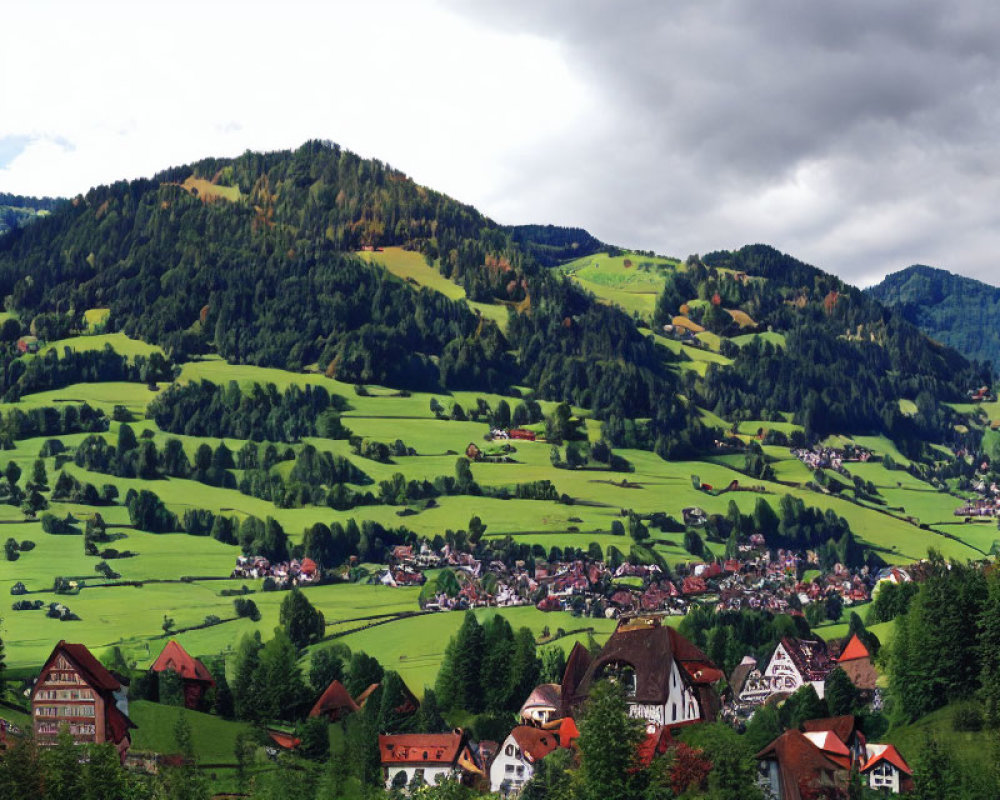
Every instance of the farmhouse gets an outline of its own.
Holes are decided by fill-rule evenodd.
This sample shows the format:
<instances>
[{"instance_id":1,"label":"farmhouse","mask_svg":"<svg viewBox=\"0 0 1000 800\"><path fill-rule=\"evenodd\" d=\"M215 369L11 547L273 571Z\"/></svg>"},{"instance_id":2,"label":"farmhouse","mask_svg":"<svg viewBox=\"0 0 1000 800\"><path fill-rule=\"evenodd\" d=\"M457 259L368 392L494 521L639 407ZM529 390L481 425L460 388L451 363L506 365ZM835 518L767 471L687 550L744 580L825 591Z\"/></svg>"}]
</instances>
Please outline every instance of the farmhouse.
<instances>
[{"instance_id":1,"label":"farmhouse","mask_svg":"<svg viewBox=\"0 0 1000 800\"><path fill-rule=\"evenodd\" d=\"M314 705L309 714L309 718L325 717L331 722L336 722L348 715L359 710L360 706L351 696L339 680L333 680Z\"/></svg>"},{"instance_id":2,"label":"farmhouse","mask_svg":"<svg viewBox=\"0 0 1000 800\"><path fill-rule=\"evenodd\" d=\"M535 764L551 752L559 747L560 743L555 732L543 730L530 726L518 726L513 729L501 746L490 767L490 790L505 796L519 792L522 787L534 774Z\"/></svg>"},{"instance_id":3,"label":"farmhouse","mask_svg":"<svg viewBox=\"0 0 1000 800\"><path fill-rule=\"evenodd\" d=\"M622 617L613 634L579 681L575 680L585 655L574 648L567 666L562 687L564 710L577 708L583 703L593 682L606 677L621 682L625 685L629 716L659 725L673 727L713 719L719 708L719 700L714 685L724 677L707 656L673 629L664 624L661 616Z\"/></svg>"},{"instance_id":4,"label":"farmhouse","mask_svg":"<svg viewBox=\"0 0 1000 800\"><path fill-rule=\"evenodd\" d=\"M35 336L29 334L18 339L17 344L18 351L23 354L30 354L38 353L42 344L42 342Z\"/></svg>"},{"instance_id":5,"label":"farmhouse","mask_svg":"<svg viewBox=\"0 0 1000 800\"><path fill-rule=\"evenodd\" d=\"M470 783L478 776L485 776L485 772L472 748L464 731L457 729L451 733L441 734L413 734L379 735L378 744L386 788L403 790L416 780L433 786L438 779L458 778L464 783Z\"/></svg>"},{"instance_id":6,"label":"farmhouse","mask_svg":"<svg viewBox=\"0 0 1000 800\"><path fill-rule=\"evenodd\" d=\"M510 430L509 434L509 438L519 440L532 441L536 441L536 433L532 431L518 428Z\"/></svg>"},{"instance_id":7,"label":"farmhouse","mask_svg":"<svg viewBox=\"0 0 1000 800\"><path fill-rule=\"evenodd\" d=\"M67 725L77 744L84 744L109 742L115 745L123 762L131 743L130 730L136 727L128 717L128 702L121 682L102 665L84 645L60 641L44 665L31 693L32 714L37 742L42 745L53 745L61 726Z\"/></svg>"},{"instance_id":8,"label":"farmhouse","mask_svg":"<svg viewBox=\"0 0 1000 800\"><path fill-rule=\"evenodd\" d=\"M185 707L189 709L199 710L206 692L215 685L215 680L205 666L198 660L189 655L176 640L170 640L161 652L151 668L153 672L160 673L167 671L176 672L183 680Z\"/></svg>"}]
</instances>

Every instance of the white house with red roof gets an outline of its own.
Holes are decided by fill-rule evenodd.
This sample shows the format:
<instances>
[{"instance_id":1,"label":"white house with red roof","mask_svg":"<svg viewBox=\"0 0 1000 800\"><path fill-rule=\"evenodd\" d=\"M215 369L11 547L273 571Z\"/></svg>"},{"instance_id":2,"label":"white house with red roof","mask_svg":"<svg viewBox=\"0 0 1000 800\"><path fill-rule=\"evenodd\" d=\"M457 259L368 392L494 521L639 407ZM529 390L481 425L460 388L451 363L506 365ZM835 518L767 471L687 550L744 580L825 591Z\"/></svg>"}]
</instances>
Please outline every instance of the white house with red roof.
<instances>
[{"instance_id":1,"label":"white house with red roof","mask_svg":"<svg viewBox=\"0 0 1000 800\"><path fill-rule=\"evenodd\" d=\"M484 776L485 772L476 755L470 747L465 733L460 728L450 733L440 734L411 734L379 735L378 743L386 788L403 790L415 783L433 785L440 780L456 777L461 780L477 775Z\"/></svg>"},{"instance_id":2,"label":"white house with red roof","mask_svg":"<svg viewBox=\"0 0 1000 800\"><path fill-rule=\"evenodd\" d=\"M503 795L516 794L533 775L536 763L561 745L556 731L542 729L532 726L521 725L514 728L503 742L490 767L490 791Z\"/></svg>"},{"instance_id":3,"label":"white house with red roof","mask_svg":"<svg viewBox=\"0 0 1000 800\"><path fill-rule=\"evenodd\" d=\"M893 744L869 744L867 748L869 758L859 771L868 778L870 788L894 794L911 791L912 787L912 770Z\"/></svg>"}]
</instances>

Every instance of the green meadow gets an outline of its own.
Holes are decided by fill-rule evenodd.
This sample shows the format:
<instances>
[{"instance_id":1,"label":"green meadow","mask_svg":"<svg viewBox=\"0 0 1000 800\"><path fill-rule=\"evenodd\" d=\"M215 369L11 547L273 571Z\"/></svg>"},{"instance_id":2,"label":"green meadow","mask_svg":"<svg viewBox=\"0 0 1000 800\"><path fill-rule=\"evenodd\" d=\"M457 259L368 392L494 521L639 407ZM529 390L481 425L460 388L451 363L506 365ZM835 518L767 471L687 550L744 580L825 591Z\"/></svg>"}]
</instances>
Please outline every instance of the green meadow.
<instances>
[{"instance_id":1,"label":"green meadow","mask_svg":"<svg viewBox=\"0 0 1000 800\"><path fill-rule=\"evenodd\" d=\"M174 478L151 482L88 472L69 461L64 470L99 487L110 482L124 495L129 489L153 489L178 516L195 507L235 516L275 517L295 543L312 523L371 519L389 528L402 525L426 537L466 528L472 515L486 523L486 538L507 536L542 548L586 547L592 542L628 553L633 540L610 533L626 508L642 513L665 512L679 519L683 508L696 505L723 515L731 501L748 514L762 495L747 490L714 496L692 488L692 475L713 486L760 485L773 505L786 492L846 518L859 538L877 547L888 562L910 563L934 546L953 559L975 558L992 543L996 533L988 526L956 526L951 514L959 499L938 491L901 470L888 471L879 463L849 465L851 473L876 484L888 508L880 510L806 488L813 475L783 447L764 448L782 484L753 480L742 474L743 456L720 456L707 461L665 461L649 451L617 450L631 465L632 472L555 469L547 443L516 441L510 464L474 463L473 478L486 488L548 479L570 502L509 500L469 496L440 497L429 509L422 503L406 508L380 505L337 511L327 507L282 508L232 490ZM116 645L140 665L151 663L165 642L164 616L173 621L170 631L195 655L229 653L243 635L258 629L265 638L277 624L282 592L261 592L261 582L228 579L240 549L203 537L112 528L115 548L135 555L108 562L124 581L142 581L142 586L112 586L93 569L98 560L84 555L82 535L50 536L13 506L0 506L0 523L16 541L31 539L36 547L0 567L0 596L19 580L27 586L29 599L65 603L81 620L64 622L46 617L44 610L4 612L2 625L8 665L19 670L37 667L59 639L82 641L99 652ZM359 436L389 443L399 439L418 453L383 464L354 455L347 441L310 438L305 441L349 459L377 483L401 472L409 481L454 474L456 460L471 441L482 446L488 424L437 419L429 408L434 398L449 412L455 402L469 410L480 397L495 407L501 396L471 392L407 394L372 385L363 392L314 372L297 373L235 364L210 356L182 365L178 382L205 380L220 383L322 386L348 401L344 422ZM308 597L325 615L329 634L399 670L417 692L431 684L447 640L461 622L461 614L420 615L369 627L358 618L376 615L394 616L418 612L418 590L359 584L334 584L306 589ZM151 435L159 448L171 437L179 439L190 458L202 443L217 447L219 439L166 434L144 415L156 393L141 383L82 383L22 398L19 409L83 401L108 412L122 404L133 413L135 433ZM476 611L481 618L498 612L537 633L562 629L568 633L545 647L570 646L593 629L598 640L609 632L613 623L521 608ZM634 287L678 265L662 258L647 269L625 268L622 259L593 258L574 267L598 285ZM48 347L85 349L109 346L128 355L147 355L155 350L117 333L54 342ZM387 253L396 267L434 291L445 291L444 278L413 253ZM98 508L52 502L51 513L81 520L99 512L109 525L129 525L128 512L120 505ZM671 565L692 561L679 535L652 530L652 547ZM247 584L262 615L259 622L235 618L232 599L221 592ZM18 441L15 449L0 455L0 465L11 459L28 475L45 439L41 438ZM684 365L728 364L722 355L657 337L657 343L691 358ZM743 421L737 430L747 437L762 427L790 432L799 428L790 422ZM858 437L854 440L905 463L888 440ZM57 575L83 583L78 594L54 595L51 590ZM599 438L600 424L580 408L573 411L585 419L591 439ZM731 423L703 410L707 422L728 429ZM81 443L84 433L59 437L69 448ZM57 476L53 457L45 460L50 486ZM106 438L114 442L120 424L113 422ZM226 438L225 444L235 452L244 442ZM723 543L708 542L709 551L722 554ZM274 467L287 475L289 462ZM612 269L627 276L612 280ZM541 403L548 414L555 403Z\"/></svg>"}]
</instances>

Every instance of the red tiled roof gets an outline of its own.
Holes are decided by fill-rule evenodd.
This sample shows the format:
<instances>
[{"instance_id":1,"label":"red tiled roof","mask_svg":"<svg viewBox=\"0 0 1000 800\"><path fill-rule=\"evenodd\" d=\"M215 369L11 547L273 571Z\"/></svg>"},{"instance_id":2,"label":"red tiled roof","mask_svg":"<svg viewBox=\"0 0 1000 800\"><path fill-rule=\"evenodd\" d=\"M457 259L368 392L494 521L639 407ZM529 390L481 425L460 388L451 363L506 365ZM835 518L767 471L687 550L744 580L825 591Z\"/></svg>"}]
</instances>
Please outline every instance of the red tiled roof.
<instances>
[{"instance_id":1,"label":"red tiled roof","mask_svg":"<svg viewBox=\"0 0 1000 800\"><path fill-rule=\"evenodd\" d=\"M339 680L333 680L315 704L309 714L310 718L328 714L335 719L347 713L353 713L359 710L359 706L350 695Z\"/></svg>"},{"instance_id":2,"label":"red tiled roof","mask_svg":"<svg viewBox=\"0 0 1000 800\"><path fill-rule=\"evenodd\" d=\"M76 664L89 684L105 691L118 691L121 687L121 683L96 659L85 645L68 643L61 640L53 652L50 661L60 649Z\"/></svg>"},{"instance_id":3,"label":"red tiled roof","mask_svg":"<svg viewBox=\"0 0 1000 800\"><path fill-rule=\"evenodd\" d=\"M787 730L754 757L758 759L773 759L777 761L783 789L783 800L801 800L802 794L800 789L811 785L824 775L846 771L841 757L832 757L826 754L802 733L796 730Z\"/></svg>"},{"instance_id":4,"label":"red tiled roof","mask_svg":"<svg viewBox=\"0 0 1000 800\"><path fill-rule=\"evenodd\" d=\"M308 557L304 557L302 561L300 567L301 572L308 575L313 574L317 571L318 567L315 561Z\"/></svg>"},{"instance_id":5,"label":"red tiled roof","mask_svg":"<svg viewBox=\"0 0 1000 800\"><path fill-rule=\"evenodd\" d=\"M891 744L886 746L882 752L872 756L861 769L861 772L867 772L883 760L888 762L903 772L908 775L913 775L912 770L895 747Z\"/></svg>"},{"instance_id":6,"label":"red tiled roof","mask_svg":"<svg viewBox=\"0 0 1000 800\"><path fill-rule=\"evenodd\" d=\"M869 652L855 633L851 638L838 659L838 663L851 660L871 657Z\"/></svg>"},{"instance_id":7,"label":"red tiled roof","mask_svg":"<svg viewBox=\"0 0 1000 800\"><path fill-rule=\"evenodd\" d=\"M377 738L382 765L411 763L422 764L455 764L464 743L464 734L454 732L445 734L411 734L381 735Z\"/></svg>"},{"instance_id":8,"label":"red tiled roof","mask_svg":"<svg viewBox=\"0 0 1000 800\"><path fill-rule=\"evenodd\" d=\"M529 763L536 763L561 745L557 737L552 731L546 731L530 726L517 726L510 732Z\"/></svg>"},{"instance_id":9,"label":"red tiled roof","mask_svg":"<svg viewBox=\"0 0 1000 800\"><path fill-rule=\"evenodd\" d=\"M177 641L172 639L166 645L153 665L152 670L159 673L168 670L176 672L184 679L202 681L214 686L215 682L211 674L199 660L192 657L186 651Z\"/></svg>"}]
</instances>

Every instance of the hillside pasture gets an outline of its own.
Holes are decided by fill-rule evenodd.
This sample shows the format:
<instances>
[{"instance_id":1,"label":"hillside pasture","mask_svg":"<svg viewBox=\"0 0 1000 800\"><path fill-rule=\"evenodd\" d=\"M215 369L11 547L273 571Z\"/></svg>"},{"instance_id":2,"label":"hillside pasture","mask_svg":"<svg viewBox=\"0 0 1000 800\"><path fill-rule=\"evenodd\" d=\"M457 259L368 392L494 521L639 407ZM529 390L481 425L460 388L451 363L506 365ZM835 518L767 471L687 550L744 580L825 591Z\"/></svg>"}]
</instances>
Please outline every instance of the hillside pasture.
<instances>
[{"instance_id":1,"label":"hillside pasture","mask_svg":"<svg viewBox=\"0 0 1000 800\"><path fill-rule=\"evenodd\" d=\"M139 355L147 357L155 352L163 355L162 349L155 345L151 345L141 340L133 339L120 332L78 336L50 342L40 349L40 353L44 354L54 350L61 356L65 348L78 352L100 350L109 345L113 350L121 355L132 357ZM107 311L107 309L93 309L90 311Z\"/></svg>"}]
</instances>

